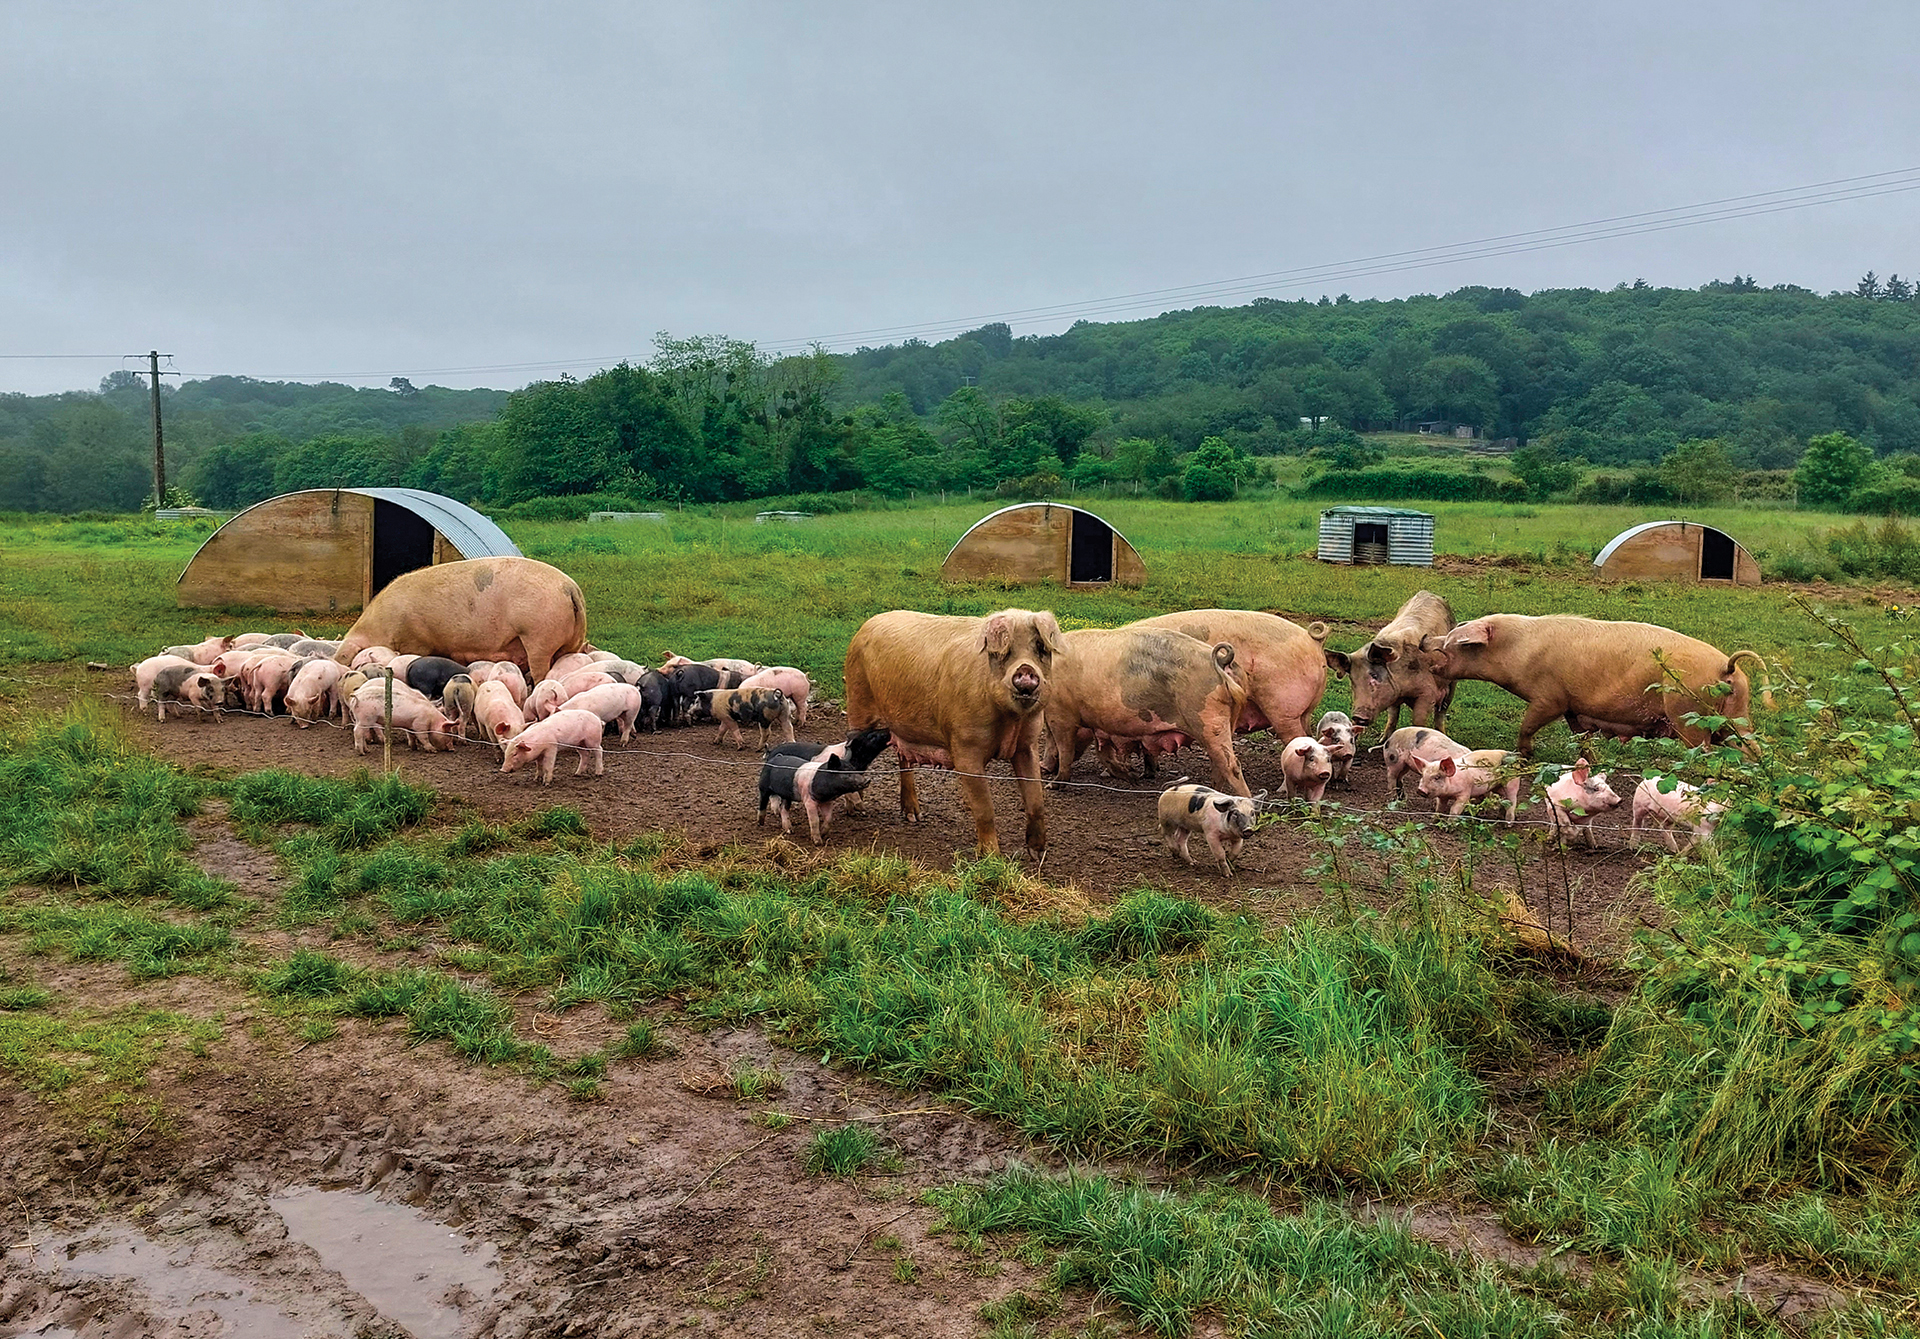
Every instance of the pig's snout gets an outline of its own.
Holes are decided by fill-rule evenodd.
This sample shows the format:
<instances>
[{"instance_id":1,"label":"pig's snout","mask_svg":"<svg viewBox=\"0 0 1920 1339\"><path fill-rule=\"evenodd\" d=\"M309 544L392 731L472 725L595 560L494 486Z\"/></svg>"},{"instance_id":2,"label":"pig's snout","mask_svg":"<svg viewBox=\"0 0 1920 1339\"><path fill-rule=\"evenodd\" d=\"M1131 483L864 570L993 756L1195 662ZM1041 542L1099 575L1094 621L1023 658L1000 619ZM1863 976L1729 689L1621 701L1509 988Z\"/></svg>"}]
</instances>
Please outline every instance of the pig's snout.
<instances>
[{"instance_id":1,"label":"pig's snout","mask_svg":"<svg viewBox=\"0 0 1920 1339\"><path fill-rule=\"evenodd\" d=\"M1009 682L1015 698L1030 700L1038 696L1043 682L1037 669L1030 665L1023 664L1015 669Z\"/></svg>"}]
</instances>

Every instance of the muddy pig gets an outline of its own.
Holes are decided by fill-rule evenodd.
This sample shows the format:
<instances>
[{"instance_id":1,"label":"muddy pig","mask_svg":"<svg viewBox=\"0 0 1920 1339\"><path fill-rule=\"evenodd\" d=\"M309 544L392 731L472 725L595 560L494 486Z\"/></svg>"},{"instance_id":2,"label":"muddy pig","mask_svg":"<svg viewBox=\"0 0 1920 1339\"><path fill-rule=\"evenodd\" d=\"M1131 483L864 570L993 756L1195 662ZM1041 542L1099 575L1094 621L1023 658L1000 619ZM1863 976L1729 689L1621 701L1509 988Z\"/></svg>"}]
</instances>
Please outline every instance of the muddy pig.
<instances>
[{"instance_id":1,"label":"muddy pig","mask_svg":"<svg viewBox=\"0 0 1920 1339\"><path fill-rule=\"evenodd\" d=\"M1283 782L1280 793L1286 797L1308 800L1318 809L1334 770L1329 750L1312 737L1303 735L1290 740L1284 748L1282 759Z\"/></svg>"},{"instance_id":2,"label":"muddy pig","mask_svg":"<svg viewBox=\"0 0 1920 1339\"><path fill-rule=\"evenodd\" d=\"M1632 797L1630 831L1637 844L1641 827L1659 829L1669 849L1677 853L1690 849L1699 842L1710 840L1726 807L1717 801L1705 801L1699 787L1681 781L1649 776L1640 783ZM1684 844L1678 837L1679 830L1688 833Z\"/></svg>"},{"instance_id":3,"label":"muddy pig","mask_svg":"<svg viewBox=\"0 0 1920 1339\"><path fill-rule=\"evenodd\" d=\"M1332 766L1332 781L1346 784L1349 770L1357 752L1358 728L1344 712L1330 711L1322 715L1316 727L1315 736L1318 742L1327 749Z\"/></svg>"},{"instance_id":4,"label":"muddy pig","mask_svg":"<svg viewBox=\"0 0 1920 1339\"><path fill-rule=\"evenodd\" d=\"M869 767L891 743L891 733L883 728L850 733L844 741L827 747L812 743L786 743L769 752L760 772L760 801L756 827L763 824L769 806L777 813L784 834L791 834L790 806L798 802L805 811L813 844L819 845L841 801L863 792L871 782Z\"/></svg>"},{"instance_id":5,"label":"muddy pig","mask_svg":"<svg viewBox=\"0 0 1920 1339\"><path fill-rule=\"evenodd\" d=\"M808 703L812 685L806 672L790 666L770 666L745 678L738 686L744 689L767 687L777 688L793 701L796 724L804 725L807 719Z\"/></svg>"},{"instance_id":6,"label":"muddy pig","mask_svg":"<svg viewBox=\"0 0 1920 1339\"><path fill-rule=\"evenodd\" d=\"M190 706L202 721L210 711L215 721L219 721L221 708L229 703L228 683L208 669L188 662L160 668L151 678L151 698L156 706L157 719L164 723L170 703L180 715Z\"/></svg>"},{"instance_id":7,"label":"muddy pig","mask_svg":"<svg viewBox=\"0 0 1920 1339\"><path fill-rule=\"evenodd\" d=\"M1469 802L1477 801L1497 790L1503 798L1506 822L1512 823L1520 806L1520 796L1526 784L1526 777L1513 769L1521 762L1518 755L1505 750L1474 750L1461 758L1446 756L1423 764L1417 790L1421 796L1434 799L1437 812L1444 812L1450 816L1460 816Z\"/></svg>"},{"instance_id":8,"label":"muddy pig","mask_svg":"<svg viewBox=\"0 0 1920 1339\"><path fill-rule=\"evenodd\" d=\"M1176 852L1190 864L1196 863L1187 843L1195 832L1202 835L1215 859L1226 873L1232 873L1231 859L1237 856L1255 824L1258 802L1266 796L1264 791L1253 797L1239 797L1196 784L1174 785L1159 795L1158 816L1166 849Z\"/></svg>"},{"instance_id":9,"label":"muddy pig","mask_svg":"<svg viewBox=\"0 0 1920 1339\"><path fill-rule=\"evenodd\" d=\"M530 725L506 746L501 773L507 774L530 762L537 763L542 785L550 784L557 755L563 748L576 751L578 760L575 776L584 775L589 757L593 760L595 777L605 774L602 741L604 722L594 712L564 707L540 722Z\"/></svg>"},{"instance_id":10,"label":"muddy pig","mask_svg":"<svg viewBox=\"0 0 1920 1339\"><path fill-rule=\"evenodd\" d=\"M143 712L151 703L154 682L157 675L167 668L181 668L196 670L204 667L188 657L164 652L135 663L130 669L136 689L136 703Z\"/></svg>"},{"instance_id":11,"label":"muddy pig","mask_svg":"<svg viewBox=\"0 0 1920 1339\"><path fill-rule=\"evenodd\" d=\"M1571 835L1581 835L1589 848L1595 845L1591 825L1593 817L1619 805L1622 799L1608 786L1606 774L1592 774L1588 760L1582 758L1546 788L1547 808L1554 836L1563 846Z\"/></svg>"}]
</instances>

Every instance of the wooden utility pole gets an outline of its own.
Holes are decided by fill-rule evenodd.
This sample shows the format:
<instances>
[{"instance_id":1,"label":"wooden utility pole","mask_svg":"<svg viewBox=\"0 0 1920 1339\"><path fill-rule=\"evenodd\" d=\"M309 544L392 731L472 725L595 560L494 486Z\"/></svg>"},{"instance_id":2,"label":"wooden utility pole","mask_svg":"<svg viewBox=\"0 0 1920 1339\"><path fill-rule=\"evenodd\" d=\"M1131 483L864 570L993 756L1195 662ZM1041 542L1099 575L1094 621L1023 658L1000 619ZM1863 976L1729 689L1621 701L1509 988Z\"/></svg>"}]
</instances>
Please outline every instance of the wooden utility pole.
<instances>
[{"instance_id":1,"label":"wooden utility pole","mask_svg":"<svg viewBox=\"0 0 1920 1339\"><path fill-rule=\"evenodd\" d=\"M153 451L154 495L156 509L166 506L166 487L161 406L159 360L163 355L151 350L147 356L150 364L153 429Z\"/></svg>"}]
</instances>

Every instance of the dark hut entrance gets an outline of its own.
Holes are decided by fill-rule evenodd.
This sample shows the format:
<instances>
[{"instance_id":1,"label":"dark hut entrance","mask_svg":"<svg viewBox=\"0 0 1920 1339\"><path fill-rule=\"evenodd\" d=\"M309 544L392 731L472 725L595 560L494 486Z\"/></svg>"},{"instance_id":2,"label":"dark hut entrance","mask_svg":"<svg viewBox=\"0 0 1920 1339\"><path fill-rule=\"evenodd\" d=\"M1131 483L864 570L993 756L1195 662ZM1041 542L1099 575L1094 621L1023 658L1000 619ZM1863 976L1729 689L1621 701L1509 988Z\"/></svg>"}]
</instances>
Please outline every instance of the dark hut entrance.
<instances>
[{"instance_id":1,"label":"dark hut entrance","mask_svg":"<svg viewBox=\"0 0 1920 1339\"><path fill-rule=\"evenodd\" d=\"M374 502L372 573L369 596L376 594L401 574L434 564L435 529L431 522L406 507L377 497Z\"/></svg>"},{"instance_id":2,"label":"dark hut entrance","mask_svg":"<svg viewBox=\"0 0 1920 1339\"><path fill-rule=\"evenodd\" d=\"M1705 580L1732 580L1734 576L1736 545L1729 535L1712 528L1704 528L1702 532L1701 563L1700 577Z\"/></svg>"},{"instance_id":3,"label":"dark hut entrance","mask_svg":"<svg viewBox=\"0 0 1920 1339\"><path fill-rule=\"evenodd\" d=\"M1114 552L1113 531L1106 523L1090 513L1077 511L1072 517L1069 580L1075 582L1112 582Z\"/></svg>"}]
</instances>

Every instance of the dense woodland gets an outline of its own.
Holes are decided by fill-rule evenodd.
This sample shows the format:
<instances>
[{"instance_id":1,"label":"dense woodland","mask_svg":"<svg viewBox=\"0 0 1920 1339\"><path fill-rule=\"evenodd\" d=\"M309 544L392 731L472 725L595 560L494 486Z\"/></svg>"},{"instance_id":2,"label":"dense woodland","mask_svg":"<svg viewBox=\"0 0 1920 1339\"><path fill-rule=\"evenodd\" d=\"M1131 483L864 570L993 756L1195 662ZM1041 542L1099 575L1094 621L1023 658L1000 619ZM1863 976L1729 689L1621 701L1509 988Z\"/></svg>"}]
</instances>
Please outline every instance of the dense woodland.
<instances>
[{"instance_id":1,"label":"dense woodland","mask_svg":"<svg viewBox=\"0 0 1920 1339\"><path fill-rule=\"evenodd\" d=\"M1868 275L1852 293L1826 295L1739 278L1688 290L1633 286L1536 292L1481 288L1389 301L1259 301L1018 338L996 323L946 341L776 359L729 338L661 339L654 360L506 392L392 385L382 390L219 377L164 389L171 481L205 505L231 509L295 487L395 484L422 486L495 509L560 497L682 504L860 489L885 496L960 487L1014 494L1116 485L1187 497L1226 497L1259 475L1258 457L1314 451L1340 488L1420 497L1502 487L1538 498L1597 488L1652 501L1737 471L1795 470L1828 505L1906 506L1920 497L1909 471L1920 451L1920 302L1906 280ZM151 490L149 396L139 375L121 371L94 392L0 398L0 510L134 509ZM1385 469L1360 434L1436 420L1516 443L1516 480L1470 480L1442 469ZM1583 464L1620 472L1600 481Z\"/></svg>"}]
</instances>

